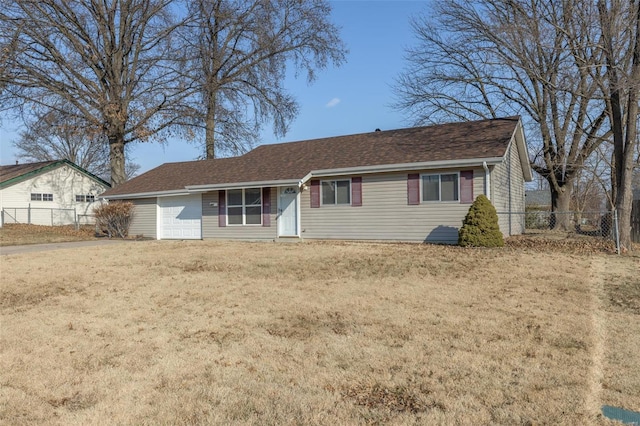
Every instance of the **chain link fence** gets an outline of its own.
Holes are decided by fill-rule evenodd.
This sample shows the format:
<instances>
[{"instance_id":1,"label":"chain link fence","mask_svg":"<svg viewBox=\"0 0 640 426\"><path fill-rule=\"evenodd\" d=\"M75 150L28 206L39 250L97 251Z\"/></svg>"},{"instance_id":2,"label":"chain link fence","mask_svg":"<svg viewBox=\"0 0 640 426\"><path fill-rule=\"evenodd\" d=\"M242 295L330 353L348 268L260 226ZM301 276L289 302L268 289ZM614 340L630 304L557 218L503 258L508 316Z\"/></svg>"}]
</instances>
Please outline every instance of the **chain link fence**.
<instances>
[{"instance_id":1,"label":"chain link fence","mask_svg":"<svg viewBox=\"0 0 640 426\"><path fill-rule=\"evenodd\" d=\"M83 214L78 214L75 208L46 208L24 207L17 208L5 207L0 213L0 224L31 224L48 226L71 225L78 227L84 225L93 225L95 222L93 215Z\"/></svg>"},{"instance_id":2,"label":"chain link fence","mask_svg":"<svg viewBox=\"0 0 640 426\"><path fill-rule=\"evenodd\" d=\"M615 210L609 211L584 211L554 212L543 210L531 210L524 212L498 212L499 219L513 223L523 224L524 233L568 233L577 236L582 236L607 239L614 242L618 253L620 252L617 212Z\"/></svg>"}]
</instances>

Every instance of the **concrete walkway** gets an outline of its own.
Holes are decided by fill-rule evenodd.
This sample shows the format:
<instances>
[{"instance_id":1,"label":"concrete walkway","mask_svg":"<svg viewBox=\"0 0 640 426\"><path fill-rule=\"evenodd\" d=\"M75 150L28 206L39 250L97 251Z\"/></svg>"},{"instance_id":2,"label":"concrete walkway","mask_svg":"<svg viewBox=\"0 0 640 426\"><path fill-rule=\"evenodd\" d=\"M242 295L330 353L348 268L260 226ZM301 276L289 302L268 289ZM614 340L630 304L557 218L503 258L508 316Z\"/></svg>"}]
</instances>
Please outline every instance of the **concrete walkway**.
<instances>
[{"instance_id":1,"label":"concrete walkway","mask_svg":"<svg viewBox=\"0 0 640 426\"><path fill-rule=\"evenodd\" d=\"M65 249L106 245L117 244L126 242L126 240L116 239L104 239L89 241L63 242L56 243L38 244L29 245L9 246L0 247L0 256L7 255L27 253Z\"/></svg>"}]
</instances>

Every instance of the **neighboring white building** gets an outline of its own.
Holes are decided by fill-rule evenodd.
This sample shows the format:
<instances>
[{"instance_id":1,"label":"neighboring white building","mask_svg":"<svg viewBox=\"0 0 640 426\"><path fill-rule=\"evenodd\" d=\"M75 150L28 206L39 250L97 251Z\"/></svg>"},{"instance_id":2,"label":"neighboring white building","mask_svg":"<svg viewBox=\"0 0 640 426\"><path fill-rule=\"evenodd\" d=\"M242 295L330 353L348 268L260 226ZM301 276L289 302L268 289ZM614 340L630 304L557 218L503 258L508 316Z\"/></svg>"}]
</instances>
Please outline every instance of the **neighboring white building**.
<instances>
[{"instance_id":1,"label":"neighboring white building","mask_svg":"<svg viewBox=\"0 0 640 426\"><path fill-rule=\"evenodd\" d=\"M42 225L55 225L72 224L77 221L81 223L89 223L94 207L100 204L98 196L111 186L105 181L67 160L58 160L43 162L0 166L0 226L5 223L28 223Z\"/></svg>"}]
</instances>

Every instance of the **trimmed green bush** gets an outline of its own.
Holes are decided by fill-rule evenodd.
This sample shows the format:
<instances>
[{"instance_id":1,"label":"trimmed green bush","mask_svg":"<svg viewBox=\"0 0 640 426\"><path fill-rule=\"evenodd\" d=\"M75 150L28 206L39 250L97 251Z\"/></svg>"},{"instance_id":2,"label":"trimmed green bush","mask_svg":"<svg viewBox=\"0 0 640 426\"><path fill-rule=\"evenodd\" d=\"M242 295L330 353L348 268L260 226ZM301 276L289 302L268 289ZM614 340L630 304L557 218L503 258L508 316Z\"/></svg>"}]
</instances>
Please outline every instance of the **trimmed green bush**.
<instances>
[{"instance_id":1,"label":"trimmed green bush","mask_svg":"<svg viewBox=\"0 0 640 426\"><path fill-rule=\"evenodd\" d=\"M498 224L498 217L495 209L488 198L484 195L479 195L471 206L463 222L463 225L459 231L458 245L465 247L504 247L504 240Z\"/></svg>"}]
</instances>

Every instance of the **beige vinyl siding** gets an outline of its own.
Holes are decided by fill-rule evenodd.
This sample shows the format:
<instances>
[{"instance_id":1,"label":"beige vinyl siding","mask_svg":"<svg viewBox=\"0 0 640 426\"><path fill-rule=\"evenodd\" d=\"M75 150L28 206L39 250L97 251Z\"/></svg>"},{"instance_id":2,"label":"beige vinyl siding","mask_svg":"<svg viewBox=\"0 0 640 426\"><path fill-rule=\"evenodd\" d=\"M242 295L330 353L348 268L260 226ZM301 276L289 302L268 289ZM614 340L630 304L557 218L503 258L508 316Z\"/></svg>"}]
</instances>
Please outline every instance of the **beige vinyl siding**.
<instances>
[{"instance_id":1,"label":"beige vinyl siding","mask_svg":"<svg viewBox=\"0 0 640 426\"><path fill-rule=\"evenodd\" d=\"M136 236L140 235L147 238L157 238L157 198L146 198L144 199L138 199L126 200L132 202L134 205L134 212L129 231L129 236Z\"/></svg>"},{"instance_id":2,"label":"beige vinyl siding","mask_svg":"<svg viewBox=\"0 0 640 426\"><path fill-rule=\"evenodd\" d=\"M523 170L515 143L512 141L507 150L504 162L495 166L491 174L491 188L492 202L498 213L500 229L505 236L522 234L525 230L525 198Z\"/></svg>"},{"instance_id":3,"label":"beige vinyl siding","mask_svg":"<svg viewBox=\"0 0 640 426\"><path fill-rule=\"evenodd\" d=\"M306 239L392 240L403 241L457 243L458 231L470 205L457 202L427 203L407 205L407 173L387 173L381 174L362 175L362 207L344 206L322 206L318 208L310 208L310 189L301 193L301 223L302 237ZM474 169L474 197L484 193L484 169ZM450 170L424 170L424 174L458 172ZM336 176L329 179L348 179L349 177Z\"/></svg>"},{"instance_id":4,"label":"beige vinyl siding","mask_svg":"<svg viewBox=\"0 0 640 426\"><path fill-rule=\"evenodd\" d=\"M509 236L509 198L508 189L509 163L505 161L495 166L491 171L491 200L498 214L499 227L504 236Z\"/></svg>"},{"instance_id":5,"label":"beige vinyl siding","mask_svg":"<svg viewBox=\"0 0 640 426\"><path fill-rule=\"evenodd\" d=\"M268 239L272 240L277 238L277 221L276 223L277 214L278 188L273 187L271 190L271 204L270 227L265 227L261 225L237 226L231 226L219 227L218 214L218 207L219 203L218 196L218 191L209 192L202 195L202 238L236 239L245 239L249 240L254 239Z\"/></svg>"},{"instance_id":6,"label":"beige vinyl siding","mask_svg":"<svg viewBox=\"0 0 640 426\"><path fill-rule=\"evenodd\" d=\"M511 171L512 175L510 181L511 207L512 207L511 211L518 213L511 215L511 220L510 235L519 235L525 232L525 216L523 213L525 210L525 184L522 165L515 142L511 144L509 151L509 155L511 159Z\"/></svg>"}]
</instances>

